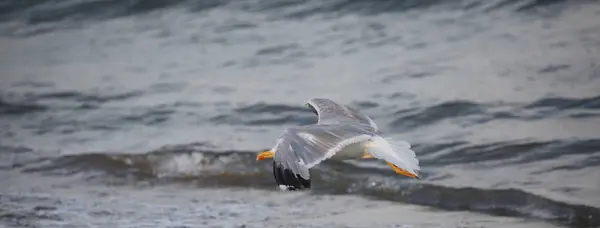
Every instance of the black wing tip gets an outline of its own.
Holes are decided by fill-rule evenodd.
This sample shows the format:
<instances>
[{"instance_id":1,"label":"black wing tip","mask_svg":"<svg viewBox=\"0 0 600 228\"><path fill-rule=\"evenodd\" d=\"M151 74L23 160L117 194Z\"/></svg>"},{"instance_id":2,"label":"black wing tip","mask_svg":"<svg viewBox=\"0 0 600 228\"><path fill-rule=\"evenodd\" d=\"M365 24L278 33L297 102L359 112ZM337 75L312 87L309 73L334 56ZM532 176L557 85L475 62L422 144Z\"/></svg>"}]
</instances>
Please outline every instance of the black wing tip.
<instances>
[{"instance_id":1,"label":"black wing tip","mask_svg":"<svg viewBox=\"0 0 600 228\"><path fill-rule=\"evenodd\" d=\"M283 167L282 165L278 164L274 161L273 164L273 172L275 180L278 186L279 186L285 190L292 191L307 189L311 189L311 180L302 178L299 174L295 174L289 169Z\"/></svg>"}]
</instances>

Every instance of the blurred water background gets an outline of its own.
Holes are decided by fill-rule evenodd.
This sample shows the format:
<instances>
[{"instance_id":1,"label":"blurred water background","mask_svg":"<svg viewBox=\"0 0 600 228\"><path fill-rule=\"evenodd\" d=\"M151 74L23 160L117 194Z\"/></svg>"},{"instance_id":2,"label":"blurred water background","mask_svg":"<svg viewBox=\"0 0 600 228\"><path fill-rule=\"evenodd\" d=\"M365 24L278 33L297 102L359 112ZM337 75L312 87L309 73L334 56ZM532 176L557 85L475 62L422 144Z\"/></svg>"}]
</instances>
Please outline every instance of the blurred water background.
<instances>
[{"instance_id":1,"label":"blurred water background","mask_svg":"<svg viewBox=\"0 0 600 228\"><path fill-rule=\"evenodd\" d=\"M599 1L533 0L81 0L0 0L0 227L486 227L600 227L600 5ZM366 161L337 164L326 162L312 170L314 190L303 192L280 192L275 185L270 162L255 162L255 153L271 147L284 127L314 123L317 118L302 104L313 97L327 97L362 110L378 123L385 135L409 141L421 162L424 179L414 180L397 175L382 162Z\"/></svg>"}]
</instances>

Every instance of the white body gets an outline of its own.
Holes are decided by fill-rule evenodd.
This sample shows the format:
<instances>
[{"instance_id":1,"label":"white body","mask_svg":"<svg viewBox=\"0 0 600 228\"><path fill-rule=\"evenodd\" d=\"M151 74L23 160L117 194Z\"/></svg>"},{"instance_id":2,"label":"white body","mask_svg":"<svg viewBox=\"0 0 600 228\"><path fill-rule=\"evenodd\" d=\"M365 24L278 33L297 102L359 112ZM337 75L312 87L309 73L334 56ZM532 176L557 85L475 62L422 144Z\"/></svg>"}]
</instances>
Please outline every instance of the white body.
<instances>
[{"instance_id":1,"label":"white body","mask_svg":"<svg viewBox=\"0 0 600 228\"><path fill-rule=\"evenodd\" d=\"M365 141L358 143L351 144L345 147L340 151L333 155L330 159L337 160L350 160L359 159L363 157L365 150L366 152L367 145L370 141L369 140L365 140Z\"/></svg>"}]
</instances>

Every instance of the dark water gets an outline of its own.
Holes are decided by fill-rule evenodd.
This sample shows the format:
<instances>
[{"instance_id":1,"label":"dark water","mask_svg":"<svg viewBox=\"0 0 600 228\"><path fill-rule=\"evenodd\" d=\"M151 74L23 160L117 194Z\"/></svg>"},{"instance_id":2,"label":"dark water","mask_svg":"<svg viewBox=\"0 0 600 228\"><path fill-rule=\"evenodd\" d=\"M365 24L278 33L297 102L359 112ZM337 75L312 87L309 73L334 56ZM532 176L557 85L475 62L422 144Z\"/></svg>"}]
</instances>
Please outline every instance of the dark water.
<instances>
[{"instance_id":1,"label":"dark water","mask_svg":"<svg viewBox=\"0 0 600 228\"><path fill-rule=\"evenodd\" d=\"M13 227L554 227L600 227L600 5L597 1L505 0L500 1L416 0L248 0L170 1L148 0L123 1L111 0L0 0L0 226ZM356 107L372 117L387 135L410 142L419 157L424 179L414 180L398 176L382 162L368 161L341 163L327 162L312 170L314 190L307 192L278 192L268 162L255 162L256 152L271 147L284 127L314 123L317 118L302 105L312 97L327 97Z\"/></svg>"}]
</instances>

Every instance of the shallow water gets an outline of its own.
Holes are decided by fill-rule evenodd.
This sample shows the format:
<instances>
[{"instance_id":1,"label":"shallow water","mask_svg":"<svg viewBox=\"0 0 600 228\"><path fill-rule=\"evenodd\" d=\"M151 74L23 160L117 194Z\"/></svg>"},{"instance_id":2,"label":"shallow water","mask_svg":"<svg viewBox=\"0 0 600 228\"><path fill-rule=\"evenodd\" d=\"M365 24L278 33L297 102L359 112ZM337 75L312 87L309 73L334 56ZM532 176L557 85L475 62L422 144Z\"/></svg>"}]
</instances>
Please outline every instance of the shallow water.
<instances>
[{"instance_id":1,"label":"shallow water","mask_svg":"<svg viewBox=\"0 0 600 228\"><path fill-rule=\"evenodd\" d=\"M352 0L312 1L157 1L4 1L0 1L0 181L0 222L10 227L439 227L600 227L600 54L600 5L595 1L362 1ZM383 162L371 161L341 163L327 162L312 170L314 189L309 192L278 192L268 163L254 160L257 151L271 147L284 127L315 123L316 117L302 105L312 97L327 97L354 106L373 118L385 134L411 143L420 161L424 178L416 181L395 175Z\"/></svg>"}]
</instances>

